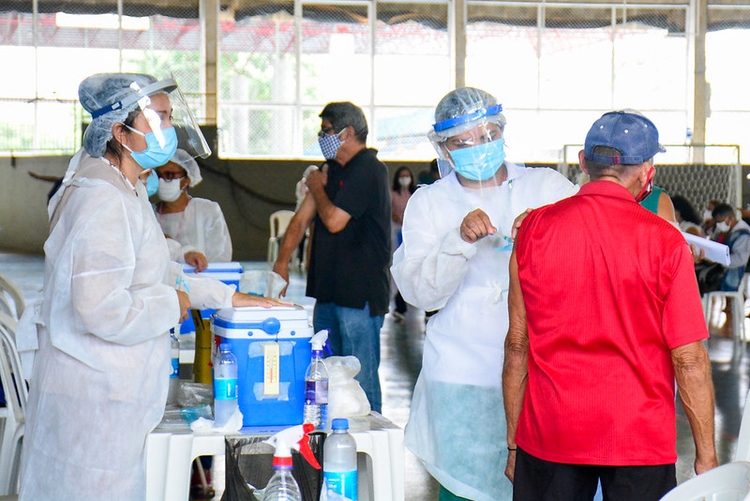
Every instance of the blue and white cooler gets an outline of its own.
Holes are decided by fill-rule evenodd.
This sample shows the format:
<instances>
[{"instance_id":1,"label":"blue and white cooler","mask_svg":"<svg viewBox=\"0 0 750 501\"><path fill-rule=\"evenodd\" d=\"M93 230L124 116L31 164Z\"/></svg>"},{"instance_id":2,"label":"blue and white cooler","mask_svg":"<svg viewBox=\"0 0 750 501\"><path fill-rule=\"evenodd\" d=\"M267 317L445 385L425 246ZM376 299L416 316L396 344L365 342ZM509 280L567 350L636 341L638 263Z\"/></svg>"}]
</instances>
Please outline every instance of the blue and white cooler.
<instances>
[{"instance_id":1,"label":"blue and white cooler","mask_svg":"<svg viewBox=\"0 0 750 501\"><path fill-rule=\"evenodd\" d=\"M197 275L204 276L209 276L229 285L235 285L237 290L239 290L240 277L243 272L243 266L238 262L229 262L225 263L210 263L206 269ZM180 334L189 334L197 331L191 315L187 319L180 325ZM201 317L205 319L210 317L216 310L211 309L201 310ZM195 268L184 263L183 270L186 274L195 274Z\"/></svg>"},{"instance_id":2,"label":"blue and white cooler","mask_svg":"<svg viewBox=\"0 0 750 501\"><path fill-rule=\"evenodd\" d=\"M239 307L218 310L212 317L212 331L220 343L228 343L238 362L238 404L243 416L243 426L297 425L303 422L305 383L305 373L311 359L311 346L309 342L313 334L306 310L300 306L279 306L271 308L251 307Z\"/></svg>"}]
</instances>

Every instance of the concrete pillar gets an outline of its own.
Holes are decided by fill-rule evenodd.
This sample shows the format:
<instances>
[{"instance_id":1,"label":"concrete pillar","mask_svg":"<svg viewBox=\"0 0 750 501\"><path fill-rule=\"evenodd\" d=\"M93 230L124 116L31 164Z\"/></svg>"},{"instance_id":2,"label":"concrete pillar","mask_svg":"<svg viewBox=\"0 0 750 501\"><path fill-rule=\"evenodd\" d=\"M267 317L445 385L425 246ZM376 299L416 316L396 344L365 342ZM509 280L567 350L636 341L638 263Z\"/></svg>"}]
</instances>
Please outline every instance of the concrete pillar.
<instances>
[{"instance_id":1,"label":"concrete pillar","mask_svg":"<svg viewBox=\"0 0 750 501\"><path fill-rule=\"evenodd\" d=\"M205 95L204 110L205 124L217 126L218 112L218 83L219 29L220 25L219 20L220 4L219 0L199 0L199 14L201 26L201 82L202 87L201 92Z\"/></svg>"}]
</instances>

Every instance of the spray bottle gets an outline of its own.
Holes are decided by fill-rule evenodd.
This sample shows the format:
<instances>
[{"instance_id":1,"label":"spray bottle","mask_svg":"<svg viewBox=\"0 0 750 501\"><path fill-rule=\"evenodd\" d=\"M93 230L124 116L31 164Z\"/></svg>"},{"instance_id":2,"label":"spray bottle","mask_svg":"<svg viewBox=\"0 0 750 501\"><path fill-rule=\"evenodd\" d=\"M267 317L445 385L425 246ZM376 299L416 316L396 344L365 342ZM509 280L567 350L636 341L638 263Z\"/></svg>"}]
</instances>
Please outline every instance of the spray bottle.
<instances>
[{"instance_id":1,"label":"spray bottle","mask_svg":"<svg viewBox=\"0 0 750 501\"><path fill-rule=\"evenodd\" d=\"M328 371L323 358L323 349L328 337L328 330L325 329L318 332L311 338L310 342L312 345L312 355L311 362L307 369L305 376L305 388L304 423L312 423L318 429L325 429L327 425L328 389L329 378Z\"/></svg>"},{"instance_id":2,"label":"spray bottle","mask_svg":"<svg viewBox=\"0 0 750 501\"><path fill-rule=\"evenodd\" d=\"M309 464L317 469L322 469L310 448L308 433L314 430L314 426L308 423L285 429L265 441L276 447L273 459L273 465L274 473L264 491L262 501L303 501L298 484L292 475L292 465L291 448L298 450Z\"/></svg>"}]
</instances>

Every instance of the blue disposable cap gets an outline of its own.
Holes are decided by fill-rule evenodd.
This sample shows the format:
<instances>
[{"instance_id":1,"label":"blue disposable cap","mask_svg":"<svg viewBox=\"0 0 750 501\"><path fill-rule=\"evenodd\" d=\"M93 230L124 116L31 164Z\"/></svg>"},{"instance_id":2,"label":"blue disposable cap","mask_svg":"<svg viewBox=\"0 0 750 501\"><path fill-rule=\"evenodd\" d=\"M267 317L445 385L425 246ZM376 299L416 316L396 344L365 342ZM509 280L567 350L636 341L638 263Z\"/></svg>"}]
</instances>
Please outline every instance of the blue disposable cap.
<instances>
[{"instance_id":1,"label":"blue disposable cap","mask_svg":"<svg viewBox=\"0 0 750 501\"><path fill-rule=\"evenodd\" d=\"M465 123L501 113L503 111L502 104L498 104L486 108L482 108L474 112L445 120L436 123L432 126L435 132L439 132Z\"/></svg>"},{"instance_id":2,"label":"blue disposable cap","mask_svg":"<svg viewBox=\"0 0 750 501\"><path fill-rule=\"evenodd\" d=\"M332 430L348 430L349 428L349 423L347 418L334 418L331 424Z\"/></svg>"}]
</instances>

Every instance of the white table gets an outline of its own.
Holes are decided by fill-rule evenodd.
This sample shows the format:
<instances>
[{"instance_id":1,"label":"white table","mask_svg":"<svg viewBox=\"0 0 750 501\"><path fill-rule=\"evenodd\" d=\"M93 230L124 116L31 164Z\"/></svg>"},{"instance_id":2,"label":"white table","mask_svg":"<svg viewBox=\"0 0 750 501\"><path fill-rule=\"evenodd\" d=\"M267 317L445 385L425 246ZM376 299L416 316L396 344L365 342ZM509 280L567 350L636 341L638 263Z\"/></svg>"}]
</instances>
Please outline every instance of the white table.
<instances>
[{"instance_id":1,"label":"white table","mask_svg":"<svg viewBox=\"0 0 750 501\"><path fill-rule=\"evenodd\" d=\"M189 487L192 461L199 456L225 456L225 435L194 435L188 427L183 429L158 429L150 434L147 445L147 494L146 501L187 501L189 497ZM404 454L403 431L378 413L371 413L368 419L370 430L351 432L357 443L357 451L370 456L364 461L359 460L360 501L404 501Z\"/></svg>"}]
</instances>

